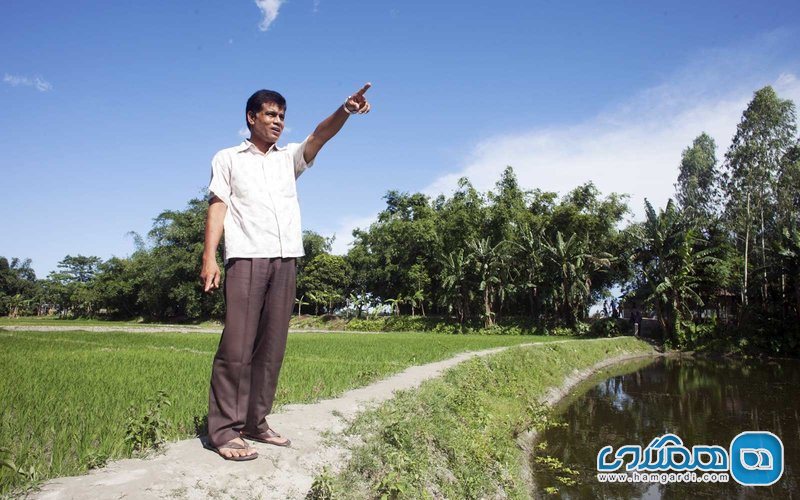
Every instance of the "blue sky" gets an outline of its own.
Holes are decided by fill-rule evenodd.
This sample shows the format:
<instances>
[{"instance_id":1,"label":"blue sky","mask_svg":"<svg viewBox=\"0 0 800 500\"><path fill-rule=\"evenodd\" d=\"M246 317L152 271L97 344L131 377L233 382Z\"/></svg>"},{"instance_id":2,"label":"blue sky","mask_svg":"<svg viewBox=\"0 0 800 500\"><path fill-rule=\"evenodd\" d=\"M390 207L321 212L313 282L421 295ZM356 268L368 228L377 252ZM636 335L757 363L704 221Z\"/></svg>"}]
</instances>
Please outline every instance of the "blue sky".
<instances>
[{"instance_id":1,"label":"blue sky","mask_svg":"<svg viewBox=\"0 0 800 500\"><path fill-rule=\"evenodd\" d=\"M134 248L127 231L148 232L154 217L164 209L181 209L207 185L212 154L241 140L245 99L258 88L279 90L288 98L287 127L281 143L300 141L363 82L372 81L370 115L353 117L298 183L305 228L337 237L336 251L345 251L353 227L366 225L382 207L386 190L446 192L465 174L482 190L492 187L506 164L514 166L524 187L560 191L592 179L603 192L629 192L635 218L645 197L662 205L672 192L681 151L704 129L716 138L721 158L752 91L770 83L783 96L800 102L800 13L796 1L750 2L542 2L538 1L460 2L289 0L224 2L4 2L0 10L0 168L3 182L1 256L31 258L38 277L44 277L66 255L128 256ZM278 14L267 27L264 16Z\"/></svg>"}]
</instances>

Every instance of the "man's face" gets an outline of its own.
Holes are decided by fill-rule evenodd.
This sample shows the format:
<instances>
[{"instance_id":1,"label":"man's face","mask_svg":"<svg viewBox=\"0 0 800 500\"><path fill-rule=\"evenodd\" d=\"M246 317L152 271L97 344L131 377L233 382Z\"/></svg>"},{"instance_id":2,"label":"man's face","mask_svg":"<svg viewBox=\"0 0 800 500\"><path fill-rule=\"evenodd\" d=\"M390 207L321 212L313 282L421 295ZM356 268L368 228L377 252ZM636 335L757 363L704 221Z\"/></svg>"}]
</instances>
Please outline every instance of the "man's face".
<instances>
[{"instance_id":1,"label":"man's face","mask_svg":"<svg viewBox=\"0 0 800 500\"><path fill-rule=\"evenodd\" d=\"M277 104L273 102L262 103L262 109L254 115L248 114L248 122L250 125L251 136L256 139L270 143L276 143L281 134L284 127L285 110Z\"/></svg>"}]
</instances>

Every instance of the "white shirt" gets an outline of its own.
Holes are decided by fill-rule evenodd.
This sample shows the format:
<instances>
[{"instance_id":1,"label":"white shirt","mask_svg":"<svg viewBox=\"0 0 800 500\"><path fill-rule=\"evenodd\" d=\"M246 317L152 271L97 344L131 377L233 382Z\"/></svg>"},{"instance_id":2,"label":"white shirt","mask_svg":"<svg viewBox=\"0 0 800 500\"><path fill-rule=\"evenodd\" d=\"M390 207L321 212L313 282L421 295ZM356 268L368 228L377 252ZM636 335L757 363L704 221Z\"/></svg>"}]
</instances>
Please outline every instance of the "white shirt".
<instances>
[{"instance_id":1,"label":"white shirt","mask_svg":"<svg viewBox=\"0 0 800 500\"><path fill-rule=\"evenodd\" d=\"M301 227L301 218L296 189L296 178L314 163L306 163L303 156L307 139L301 143L291 143L281 149L275 145L264 155L247 139L237 146L219 151L212 160L212 173L209 188L210 196L217 196L227 207L224 223L225 261L231 258L299 257L304 255Z\"/></svg>"}]
</instances>

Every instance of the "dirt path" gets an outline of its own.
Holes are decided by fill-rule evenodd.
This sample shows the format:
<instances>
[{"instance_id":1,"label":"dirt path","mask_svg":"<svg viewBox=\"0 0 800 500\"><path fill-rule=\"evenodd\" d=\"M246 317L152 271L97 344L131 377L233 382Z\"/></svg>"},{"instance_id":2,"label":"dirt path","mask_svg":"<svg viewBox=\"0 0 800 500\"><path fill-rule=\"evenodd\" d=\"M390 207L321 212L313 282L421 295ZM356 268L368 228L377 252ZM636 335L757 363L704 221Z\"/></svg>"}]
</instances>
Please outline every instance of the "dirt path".
<instances>
[{"instance_id":1,"label":"dirt path","mask_svg":"<svg viewBox=\"0 0 800 500\"><path fill-rule=\"evenodd\" d=\"M464 353L442 361L413 367L377 383L347 392L338 398L311 404L294 404L284 406L269 418L270 425L293 441L290 449L256 443L260 457L253 461L237 463L223 460L213 452L204 449L200 439L191 439L169 444L161 454L147 459L129 459L113 462L106 467L82 476L55 479L45 483L34 498L49 499L124 498L128 499L173 498L177 499L238 498L287 499L303 498L323 465L329 465L333 470L347 458L342 433L351 419L366 408L390 399L394 391L415 388L424 381L438 376L445 370L472 357L489 355L505 350L508 346ZM519 344L527 346L538 346L575 341L565 340L545 343Z\"/></svg>"},{"instance_id":2,"label":"dirt path","mask_svg":"<svg viewBox=\"0 0 800 500\"><path fill-rule=\"evenodd\" d=\"M213 328L194 326L173 326L169 325L149 326L121 326L117 325L101 326L60 326L38 325L24 326L26 325L1 325L0 331L4 330L11 331L31 331L38 332L51 331L55 332L72 331L106 332L153 333L211 333L222 334L222 326ZM314 329L290 329L289 333L348 333L371 334L385 334L391 332L375 331L333 330Z\"/></svg>"}]
</instances>

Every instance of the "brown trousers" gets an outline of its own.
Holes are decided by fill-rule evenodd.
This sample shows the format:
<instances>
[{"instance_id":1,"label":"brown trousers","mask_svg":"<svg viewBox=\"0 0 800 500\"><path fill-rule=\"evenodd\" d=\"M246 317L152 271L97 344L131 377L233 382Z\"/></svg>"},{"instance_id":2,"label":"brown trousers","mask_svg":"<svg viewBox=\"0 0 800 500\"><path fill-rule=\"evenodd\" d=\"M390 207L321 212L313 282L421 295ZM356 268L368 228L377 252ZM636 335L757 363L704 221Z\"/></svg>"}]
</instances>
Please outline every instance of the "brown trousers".
<instances>
[{"instance_id":1,"label":"brown trousers","mask_svg":"<svg viewBox=\"0 0 800 500\"><path fill-rule=\"evenodd\" d=\"M295 299L296 275L296 258L254 258L250 259L232 259L227 263L224 290L226 309L225 325L212 368L208 418L209 439L211 444L218 447L237 437L241 430L251 433L265 432L268 428L266 417L271 411L285 351L289 322Z\"/></svg>"}]
</instances>

